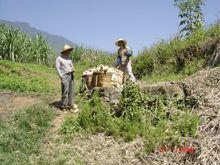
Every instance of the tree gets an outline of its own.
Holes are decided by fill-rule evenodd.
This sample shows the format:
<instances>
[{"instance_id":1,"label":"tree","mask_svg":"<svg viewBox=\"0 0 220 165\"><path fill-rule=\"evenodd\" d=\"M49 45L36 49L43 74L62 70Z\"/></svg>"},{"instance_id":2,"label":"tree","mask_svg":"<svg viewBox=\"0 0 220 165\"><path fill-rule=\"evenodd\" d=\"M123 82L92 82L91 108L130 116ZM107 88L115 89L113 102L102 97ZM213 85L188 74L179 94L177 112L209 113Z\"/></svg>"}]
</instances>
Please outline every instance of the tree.
<instances>
[{"instance_id":1,"label":"tree","mask_svg":"<svg viewBox=\"0 0 220 165\"><path fill-rule=\"evenodd\" d=\"M179 12L179 16L181 20L179 26L183 28L180 31L181 36L188 36L195 32L195 31L204 27L204 20L202 11L201 7L204 5L205 1L206 0L174 0L174 5L178 7L180 11Z\"/></svg>"}]
</instances>

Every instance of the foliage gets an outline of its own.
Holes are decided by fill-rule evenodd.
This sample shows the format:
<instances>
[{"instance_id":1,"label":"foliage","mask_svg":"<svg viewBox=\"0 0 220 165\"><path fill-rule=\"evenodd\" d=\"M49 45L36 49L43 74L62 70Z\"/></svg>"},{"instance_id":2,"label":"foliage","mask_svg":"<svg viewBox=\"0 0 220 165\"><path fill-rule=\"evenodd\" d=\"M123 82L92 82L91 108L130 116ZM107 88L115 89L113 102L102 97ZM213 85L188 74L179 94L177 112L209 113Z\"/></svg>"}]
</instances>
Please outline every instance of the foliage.
<instances>
[{"instance_id":1,"label":"foliage","mask_svg":"<svg viewBox=\"0 0 220 165\"><path fill-rule=\"evenodd\" d=\"M111 111L111 108L107 106L101 102L96 94L92 99L88 101L81 107L82 111L80 113L77 117L73 116L67 119L62 126L60 132L67 135L72 134L79 132L89 132L91 133L104 132L108 135L112 135L116 138L122 137L126 141L130 141L139 136L140 136L146 139L146 152L152 152L156 146L161 145L169 145L171 146L178 145L179 138L187 136L195 136L196 134L197 126L199 121L197 116L193 112L186 109L184 103L173 100L169 100L163 97L164 96L158 97L148 96L141 93L138 87L134 84L129 83L125 85L122 93L122 97L119 104L119 108L115 111ZM171 109L175 110L173 113Z\"/></svg>"},{"instance_id":2,"label":"foliage","mask_svg":"<svg viewBox=\"0 0 220 165\"><path fill-rule=\"evenodd\" d=\"M142 104L143 104L142 100L142 96L140 92L139 87L133 83L127 82L124 87L123 91L122 92L122 96L119 105L119 109L124 117L130 120L135 121L140 121L141 119L140 117L144 114L140 114L144 111L142 108Z\"/></svg>"},{"instance_id":3,"label":"foliage","mask_svg":"<svg viewBox=\"0 0 220 165\"><path fill-rule=\"evenodd\" d=\"M31 63L47 65L54 65L55 57L54 53L45 40L43 36L39 34L33 37L31 37L25 33L16 28L2 24L0 26L0 59L7 60L24 63ZM84 68L93 67L100 64L114 65L115 61L115 57L106 52L85 47L84 46L74 45L74 50L70 53L74 63L81 64Z\"/></svg>"},{"instance_id":4,"label":"foliage","mask_svg":"<svg viewBox=\"0 0 220 165\"><path fill-rule=\"evenodd\" d=\"M144 49L134 60L133 65L134 74L139 78L147 79L151 80L152 79L164 79L165 77L169 77L173 79L177 79L180 77L184 77L192 74L198 71L204 67L206 62L212 57L214 49L211 48L205 49L206 45L208 45L213 42L214 43L220 39L220 30L219 26L220 26L219 22L215 23L208 28L204 30L198 30L189 37L183 39L175 37L167 41L162 40L148 49Z\"/></svg>"},{"instance_id":5,"label":"foliage","mask_svg":"<svg viewBox=\"0 0 220 165\"><path fill-rule=\"evenodd\" d=\"M50 64L51 58L53 53L52 51L46 42L43 36L39 34L34 37L31 37L26 34L18 29L2 24L0 26L0 58L6 60L16 61L19 62L32 63L48 65Z\"/></svg>"},{"instance_id":6,"label":"foliage","mask_svg":"<svg viewBox=\"0 0 220 165\"><path fill-rule=\"evenodd\" d=\"M37 105L17 113L16 114L13 120L10 124L4 123L0 120L0 160L2 164L25 164L29 163L29 158L33 155L37 154L37 153L39 146L40 139L44 136L48 129L50 125L50 122L53 118L53 111L49 110L42 105Z\"/></svg>"},{"instance_id":7,"label":"foliage","mask_svg":"<svg viewBox=\"0 0 220 165\"><path fill-rule=\"evenodd\" d=\"M70 118L66 120L61 129L61 132L64 133L68 134L69 133L74 133L79 131L83 129L89 132L100 132L104 130L106 126L108 119L110 119L110 111L108 111L108 108L103 105L100 100L97 94L95 94L93 98L91 100L87 101L83 104L83 110L77 118L73 117Z\"/></svg>"},{"instance_id":8,"label":"foliage","mask_svg":"<svg viewBox=\"0 0 220 165\"><path fill-rule=\"evenodd\" d=\"M174 0L174 4L179 8L179 16L181 20L180 22L180 26L183 27L180 32L183 36L188 36L195 32L195 31L204 27L203 15L202 11L201 6L204 5L204 0Z\"/></svg>"},{"instance_id":9,"label":"foliage","mask_svg":"<svg viewBox=\"0 0 220 165\"><path fill-rule=\"evenodd\" d=\"M93 67L97 65L103 64L108 65L114 65L115 59L114 55L110 55L109 53L93 49L75 45L73 51L71 52L71 56L74 62L88 67Z\"/></svg>"}]
</instances>

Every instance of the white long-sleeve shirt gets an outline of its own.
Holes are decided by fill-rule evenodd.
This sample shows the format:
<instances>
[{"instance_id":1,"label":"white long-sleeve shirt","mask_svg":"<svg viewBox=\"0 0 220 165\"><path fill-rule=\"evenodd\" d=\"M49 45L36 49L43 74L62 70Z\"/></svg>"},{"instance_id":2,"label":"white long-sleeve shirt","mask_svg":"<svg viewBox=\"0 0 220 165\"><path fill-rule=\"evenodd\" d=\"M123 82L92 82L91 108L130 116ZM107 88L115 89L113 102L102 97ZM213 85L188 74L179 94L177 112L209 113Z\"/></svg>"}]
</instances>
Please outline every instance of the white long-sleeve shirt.
<instances>
[{"instance_id":1,"label":"white long-sleeve shirt","mask_svg":"<svg viewBox=\"0 0 220 165\"><path fill-rule=\"evenodd\" d=\"M71 57L65 57L61 55L57 57L56 60L56 69L59 76L61 79L63 76L63 75L68 73L73 72L73 63L71 59L69 58Z\"/></svg>"}]
</instances>

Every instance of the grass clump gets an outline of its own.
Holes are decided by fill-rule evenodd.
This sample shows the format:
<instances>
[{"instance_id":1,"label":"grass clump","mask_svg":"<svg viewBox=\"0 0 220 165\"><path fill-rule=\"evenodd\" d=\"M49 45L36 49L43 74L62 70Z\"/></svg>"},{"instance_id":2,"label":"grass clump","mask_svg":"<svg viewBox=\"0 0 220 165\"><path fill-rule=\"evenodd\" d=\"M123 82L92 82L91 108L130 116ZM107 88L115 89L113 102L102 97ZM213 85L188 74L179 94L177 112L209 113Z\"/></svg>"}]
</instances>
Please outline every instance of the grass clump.
<instances>
[{"instance_id":1,"label":"grass clump","mask_svg":"<svg viewBox=\"0 0 220 165\"><path fill-rule=\"evenodd\" d=\"M42 105L37 105L32 107L31 107L17 113L16 114L13 120L8 123L4 123L0 120L0 160L2 164L26 164L29 162L29 158L33 155L37 154L41 140L47 131L50 125L50 123L53 118L53 112L46 108Z\"/></svg>"},{"instance_id":2,"label":"grass clump","mask_svg":"<svg viewBox=\"0 0 220 165\"><path fill-rule=\"evenodd\" d=\"M107 125L109 119L111 119L111 115L108 107L102 103L97 94L95 94L91 100L87 101L83 104L83 111L81 112L80 113L78 117L73 116L73 117L68 118L64 123L61 129L61 133L70 134L84 130L85 131L92 133L99 132L103 132L105 129Z\"/></svg>"},{"instance_id":3,"label":"grass clump","mask_svg":"<svg viewBox=\"0 0 220 165\"><path fill-rule=\"evenodd\" d=\"M168 145L173 146L178 145L180 137L196 136L196 132L199 121L197 116L190 110L186 109L184 105L178 105L184 103L174 100L170 100L162 96L148 96L141 93L138 86L131 83L125 85L123 90L121 99L117 109L112 111L110 107L101 102L98 96L96 95L84 104L80 113L77 117L69 117L64 123L60 131L61 133L69 135L78 132L87 132L92 133L103 132L107 135L111 135L117 138L122 138L126 141L130 141L139 136L144 138L146 141L146 153L152 152L158 145Z\"/></svg>"}]
</instances>

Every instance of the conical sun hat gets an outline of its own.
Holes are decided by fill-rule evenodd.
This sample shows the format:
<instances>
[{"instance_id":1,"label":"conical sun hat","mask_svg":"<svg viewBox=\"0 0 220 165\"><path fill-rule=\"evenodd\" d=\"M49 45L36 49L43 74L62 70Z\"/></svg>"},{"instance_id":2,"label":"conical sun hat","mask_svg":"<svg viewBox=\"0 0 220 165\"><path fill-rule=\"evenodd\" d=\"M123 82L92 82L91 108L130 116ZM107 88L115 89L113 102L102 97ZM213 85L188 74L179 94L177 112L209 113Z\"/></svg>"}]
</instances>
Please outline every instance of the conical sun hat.
<instances>
[{"instance_id":1,"label":"conical sun hat","mask_svg":"<svg viewBox=\"0 0 220 165\"><path fill-rule=\"evenodd\" d=\"M63 46L63 48L61 52L62 53L68 50L71 50L72 52L73 48L66 44Z\"/></svg>"},{"instance_id":2,"label":"conical sun hat","mask_svg":"<svg viewBox=\"0 0 220 165\"><path fill-rule=\"evenodd\" d=\"M119 42L123 42L125 46L127 45L127 41L125 39L119 38L115 43L116 46L119 46Z\"/></svg>"}]
</instances>

